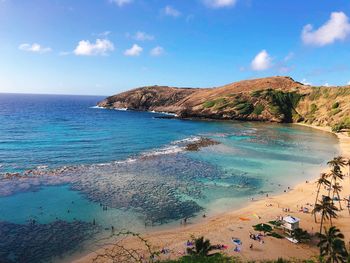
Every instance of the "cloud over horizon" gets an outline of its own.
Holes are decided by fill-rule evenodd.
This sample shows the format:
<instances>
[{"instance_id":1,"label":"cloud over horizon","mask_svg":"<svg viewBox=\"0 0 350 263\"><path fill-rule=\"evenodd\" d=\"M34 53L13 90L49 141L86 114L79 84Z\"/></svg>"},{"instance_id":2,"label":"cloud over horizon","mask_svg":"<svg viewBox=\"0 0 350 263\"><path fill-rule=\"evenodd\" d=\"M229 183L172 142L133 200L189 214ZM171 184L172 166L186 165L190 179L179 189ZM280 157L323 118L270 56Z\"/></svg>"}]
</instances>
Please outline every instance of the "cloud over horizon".
<instances>
[{"instance_id":1,"label":"cloud over horizon","mask_svg":"<svg viewBox=\"0 0 350 263\"><path fill-rule=\"evenodd\" d=\"M90 56L103 55L107 55L109 52L114 51L114 44L110 41L106 39L96 39L95 43L92 43L88 40L80 40L77 46L73 52L75 55L82 56Z\"/></svg>"},{"instance_id":2,"label":"cloud over horizon","mask_svg":"<svg viewBox=\"0 0 350 263\"><path fill-rule=\"evenodd\" d=\"M345 40L350 34L350 26L349 19L344 12L332 12L328 21L319 28L314 30L313 25L308 24L303 27L302 34L302 39L303 43L307 45L322 46L328 45L333 43L339 40Z\"/></svg>"}]
</instances>

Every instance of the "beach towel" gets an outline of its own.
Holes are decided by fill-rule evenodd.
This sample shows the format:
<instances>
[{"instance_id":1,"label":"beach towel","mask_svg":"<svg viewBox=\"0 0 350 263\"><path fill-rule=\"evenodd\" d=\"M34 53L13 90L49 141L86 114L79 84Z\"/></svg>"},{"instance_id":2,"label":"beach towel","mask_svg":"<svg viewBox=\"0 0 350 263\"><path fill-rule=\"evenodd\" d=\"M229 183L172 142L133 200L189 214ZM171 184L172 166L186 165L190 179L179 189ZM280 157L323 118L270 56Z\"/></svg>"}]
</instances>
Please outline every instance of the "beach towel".
<instances>
[{"instance_id":1,"label":"beach towel","mask_svg":"<svg viewBox=\"0 0 350 263\"><path fill-rule=\"evenodd\" d=\"M242 243L240 239L232 239L232 242L236 245L241 245Z\"/></svg>"}]
</instances>

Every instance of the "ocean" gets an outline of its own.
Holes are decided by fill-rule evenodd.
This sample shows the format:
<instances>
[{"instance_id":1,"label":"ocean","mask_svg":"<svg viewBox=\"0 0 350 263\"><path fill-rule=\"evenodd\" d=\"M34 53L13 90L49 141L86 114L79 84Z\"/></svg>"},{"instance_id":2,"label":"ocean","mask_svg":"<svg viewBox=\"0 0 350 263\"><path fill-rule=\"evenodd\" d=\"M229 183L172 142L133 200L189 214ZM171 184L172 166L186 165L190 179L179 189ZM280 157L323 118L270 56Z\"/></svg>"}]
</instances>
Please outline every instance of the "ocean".
<instances>
[{"instance_id":1,"label":"ocean","mask_svg":"<svg viewBox=\"0 0 350 263\"><path fill-rule=\"evenodd\" d=\"M25 256L27 262L64 261L71 256L96 246L98 239L121 229L143 232L177 225L184 217L194 222L204 215L210 216L243 206L252 198L260 198L266 195L282 192L297 183L315 177L331 158L339 152L336 137L332 134L297 125L230 121L199 121L159 118L164 114L157 113L102 109L94 106L104 97L88 96L0 94L0 262L17 262ZM194 152L185 151L186 144L197 141L202 137L209 138L220 143Z\"/></svg>"}]
</instances>

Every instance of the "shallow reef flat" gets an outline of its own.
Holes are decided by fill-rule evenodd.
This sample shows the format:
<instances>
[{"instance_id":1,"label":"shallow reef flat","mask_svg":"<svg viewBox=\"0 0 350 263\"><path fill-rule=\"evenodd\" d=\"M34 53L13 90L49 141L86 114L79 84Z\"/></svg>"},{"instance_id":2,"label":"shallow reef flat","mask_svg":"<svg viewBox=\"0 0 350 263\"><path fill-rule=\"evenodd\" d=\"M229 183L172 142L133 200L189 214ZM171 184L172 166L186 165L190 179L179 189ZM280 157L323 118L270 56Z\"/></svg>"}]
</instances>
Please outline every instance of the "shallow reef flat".
<instances>
[{"instance_id":1,"label":"shallow reef flat","mask_svg":"<svg viewBox=\"0 0 350 263\"><path fill-rule=\"evenodd\" d=\"M242 191L249 191L256 188L260 180L238 172L228 173L209 163L191 158L184 153L177 154L167 154L142 157L131 161L117 162L95 165L86 165L67 167L51 170L46 169L27 171L21 175L0 180L0 197L26 191L35 191L45 186L69 184L71 189L80 192L89 200L108 207L127 210L132 209L141 214L146 225L162 224L171 221L193 216L203 209L197 202L206 198L206 193L212 190L213 186L220 188L236 188Z\"/></svg>"}]
</instances>

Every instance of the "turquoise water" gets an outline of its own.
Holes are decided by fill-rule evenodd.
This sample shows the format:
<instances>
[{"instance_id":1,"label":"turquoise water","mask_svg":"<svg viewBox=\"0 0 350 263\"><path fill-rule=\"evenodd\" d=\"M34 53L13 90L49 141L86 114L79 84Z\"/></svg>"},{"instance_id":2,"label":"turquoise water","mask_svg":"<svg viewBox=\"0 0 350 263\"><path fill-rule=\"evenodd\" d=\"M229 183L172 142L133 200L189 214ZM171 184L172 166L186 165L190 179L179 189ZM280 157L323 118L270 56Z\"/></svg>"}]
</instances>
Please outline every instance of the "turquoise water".
<instances>
[{"instance_id":1,"label":"turquoise water","mask_svg":"<svg viewBox=\"0 0 350 263\"><path fill-rule=\"evenodd\" d=\"M316 176L327 161L338 152L337 139L331 134L304 127L291 125L235 122L194 121L154 118L161 114L98 109L93 107L102 97L26 95L0 94L0 173L19 173L20 177L10 179L0 178L0 261L16 258L36 246L39 251L45 251L39 237L54 233L70 234L64 231L75 231L78 239L92 242L96 236L111 235L112 225L115 230L128 229L141 232L159 227L168 227L179 223L180 219L196 217L205 214L212 215L241 206L252 197L258 198L269 193L281 192L299 182ZM54 241L46 243L56 253L44 252L31 255L29 262L38 262L38 257L48 260L52 256L64 255L82 249L82 242L73 242L75 246L58 246ZM200 137L209 137L221 143L202 149L198 152L187 152L183 149L187 143L196 141ZM23 232L37 237L37 242L29 244L20 236ZM1 251L12 250L9 255ZM59 242L64 244L66 239Z\"/></svg>"}]
</instances>

